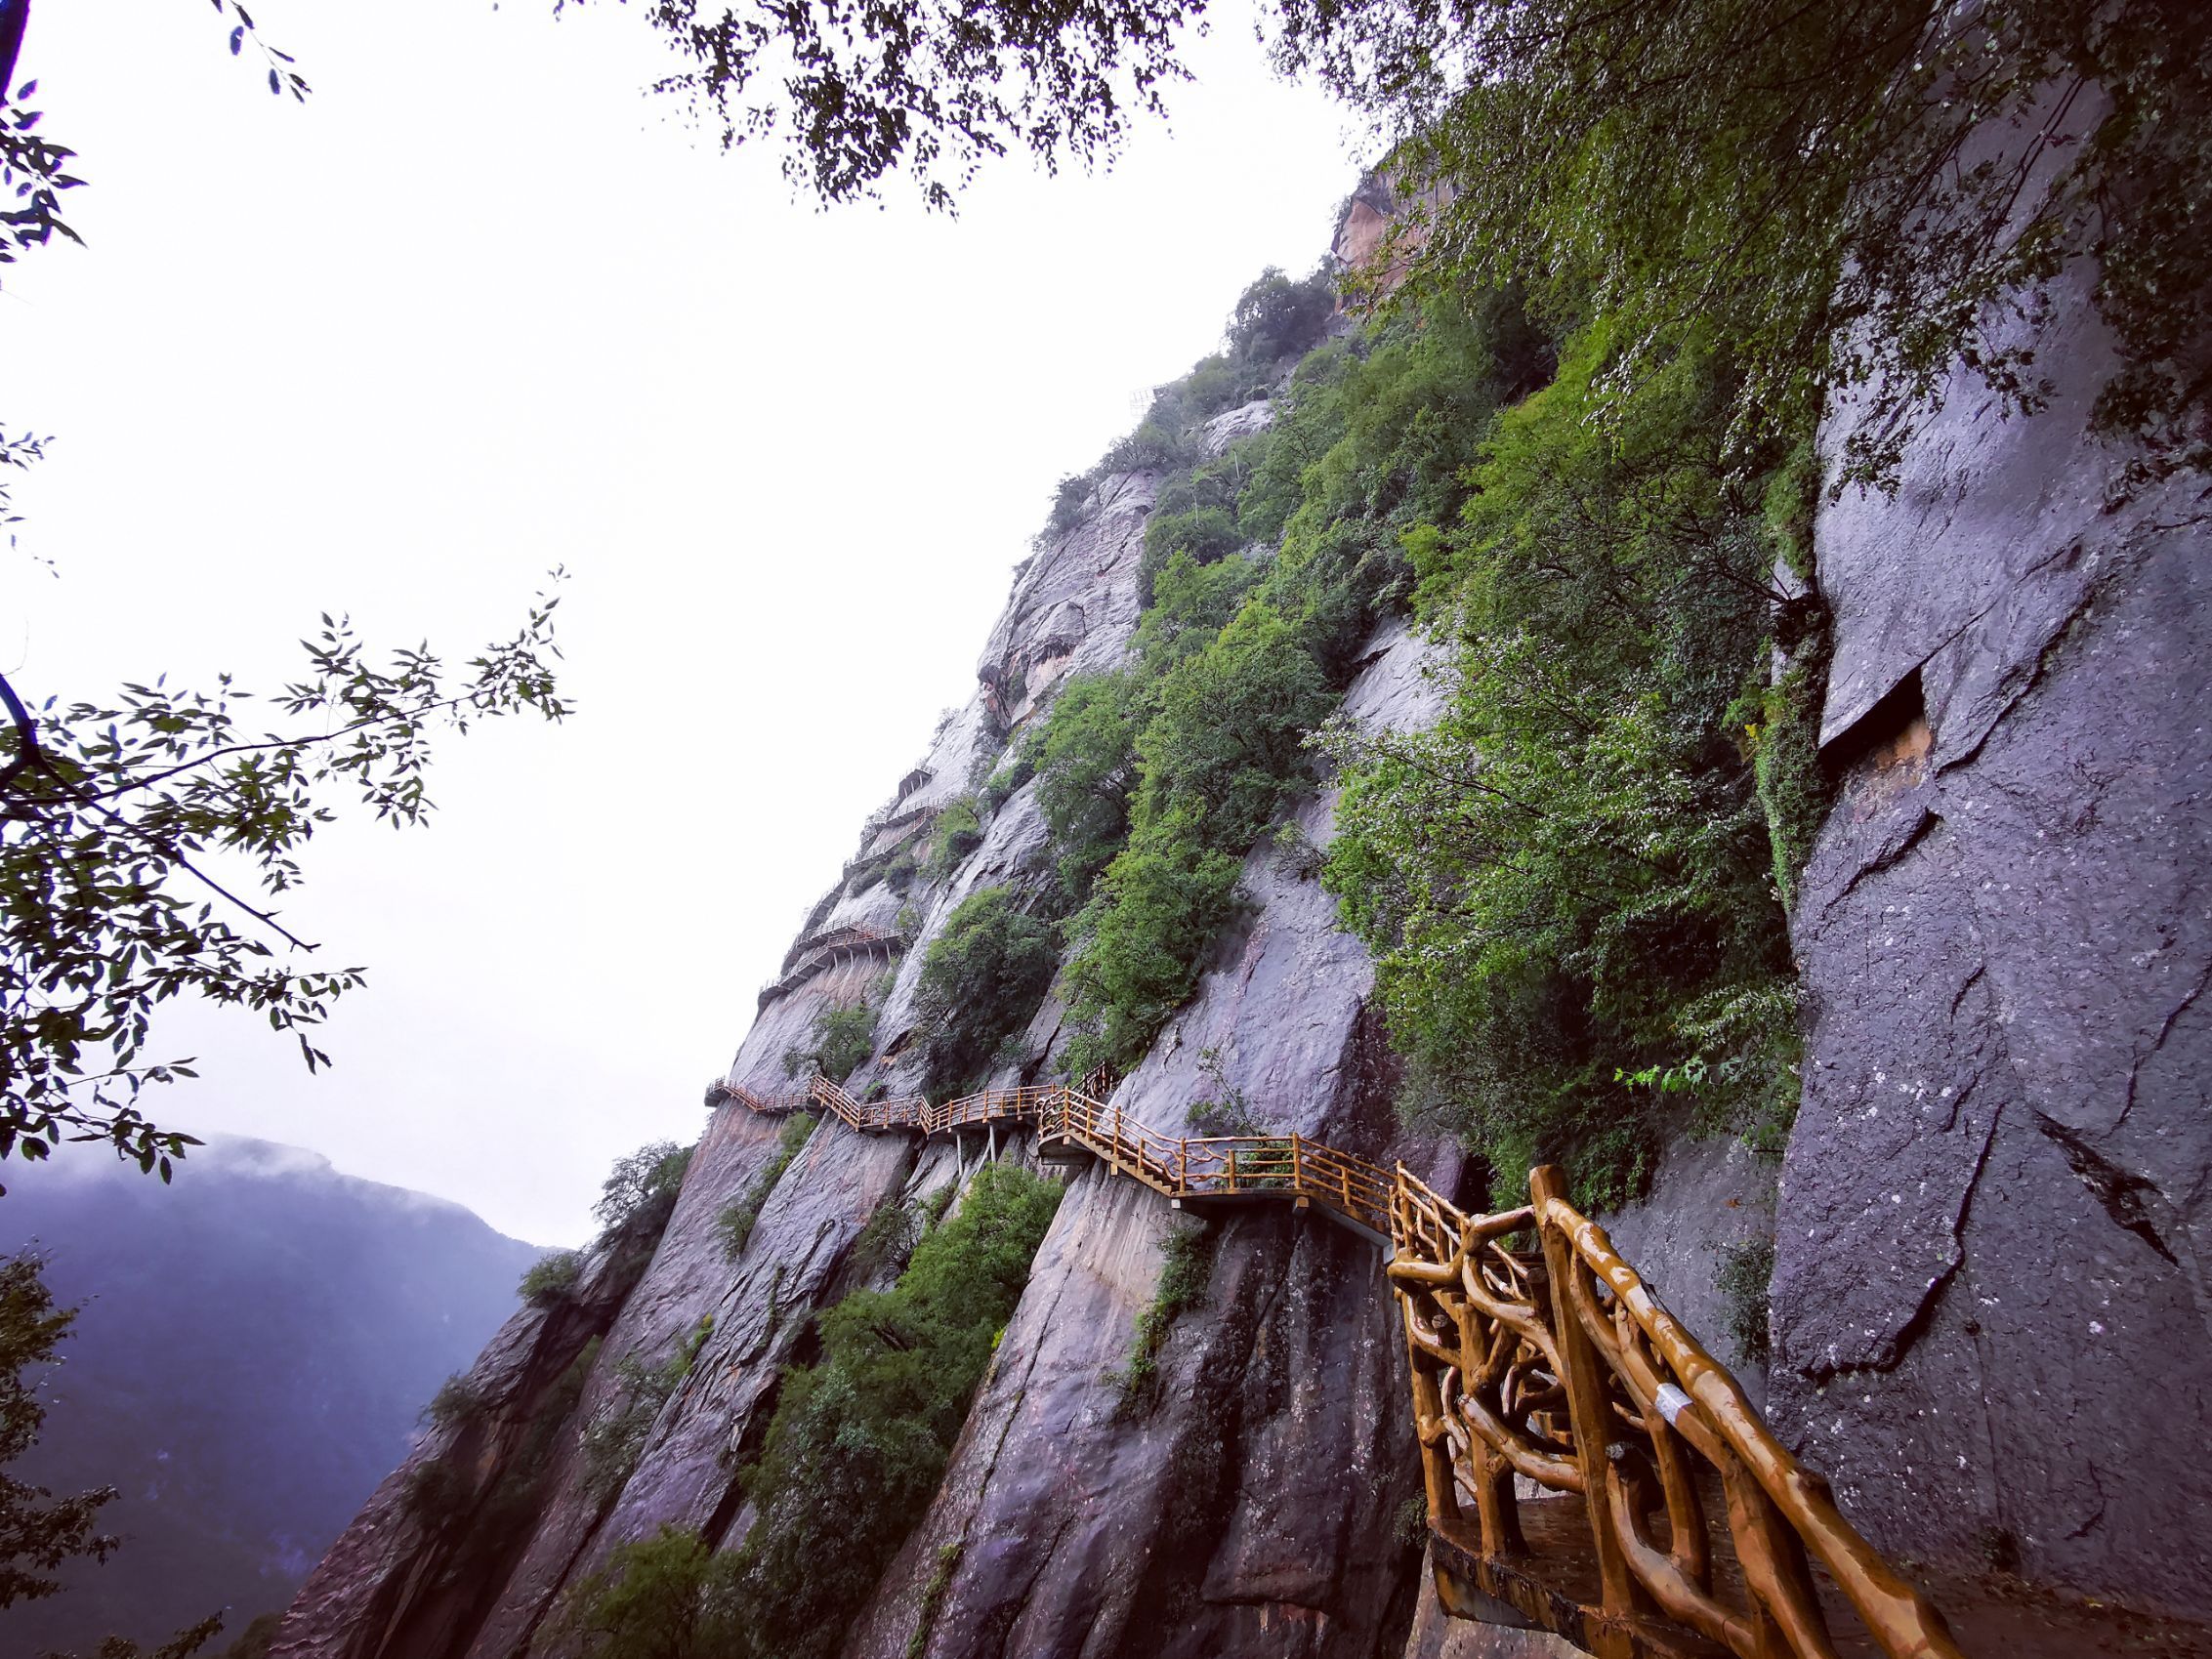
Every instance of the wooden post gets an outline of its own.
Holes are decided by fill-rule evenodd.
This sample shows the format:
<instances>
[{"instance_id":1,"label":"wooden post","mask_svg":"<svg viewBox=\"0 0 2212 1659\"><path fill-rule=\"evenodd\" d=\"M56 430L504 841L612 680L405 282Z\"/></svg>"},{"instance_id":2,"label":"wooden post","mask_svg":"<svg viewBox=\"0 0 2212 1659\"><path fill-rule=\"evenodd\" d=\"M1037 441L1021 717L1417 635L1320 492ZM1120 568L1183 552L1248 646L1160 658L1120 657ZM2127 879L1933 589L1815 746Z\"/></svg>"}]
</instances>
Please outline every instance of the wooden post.
<instances>
[{"instance_id":1,"label":"wooden post","mask_svg":"<svg viewBox=\"0 0 2212 1659\"><path fill-rule=\"evenodd\" d=\"M1301 1137L1294 1131L1290 1137L1293 1190L1303 1194L1304 1188L1302 1171Z\"/></svg>"},{"instance_id":2,"label":"wooden post","mask_svg":"<svg viewBox=\"0 0 2212 1659\"><path fill-rule=\"evenodd\" d=\"M1530 1190L1547 1269L1554 1334L1561 1359L1575 1453L1584 1485L1583 1497L1601 1575L1604 1612L1624 1616L1642 1609L1649 1601L1632 1575L1614 1526L1607 1496L1607 1445L1614 1433L1607 1398L1606 1368L1573 1306L1570 1275L1584 1271L1569 1239L1548 1220L1546 1206L1553 1200L1565 1201L1565 1182L1558 1167L1543 1164L1530 1172Z\"/></svg>"},{"instance_id":3,"label":"wooden post","mask_svg":"<svg viewBox=\"0 0 2212 1659\"><path fill-rule=\"evenodd\" d=\"M1441 1393L1427 1355L1413 1341L1414 1307L1410 1297L1396 1292L1406 1339L1408 1365L1412 1389L1416 1430L1430 1522L1452 1521L1460 1517L1449 1440L1445 1433Z\"/></svg>"}]
</instances>

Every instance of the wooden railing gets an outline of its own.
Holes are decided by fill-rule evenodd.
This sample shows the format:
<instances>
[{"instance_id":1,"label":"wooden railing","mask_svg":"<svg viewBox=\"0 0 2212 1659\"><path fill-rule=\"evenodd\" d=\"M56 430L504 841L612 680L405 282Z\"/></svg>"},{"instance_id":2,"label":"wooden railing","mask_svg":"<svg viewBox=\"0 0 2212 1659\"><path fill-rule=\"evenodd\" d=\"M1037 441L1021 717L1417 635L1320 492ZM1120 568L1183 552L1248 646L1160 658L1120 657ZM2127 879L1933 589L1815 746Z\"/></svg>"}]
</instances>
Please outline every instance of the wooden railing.
<instances>
[{"instance_id":1,"label":"wooden railing","mask_svg":"<svg viewBox=\"0 0 2212 1659\"><path fill-rule=\"evenodd\" d=\"M859 1132L939 1134L1005 1123L1034 1129L1042 1148L1075 1148L1181 1204L1276 1200L1318 1209L1388 1248L1387 1270L1402 1318L1440 1594L1455 1612L1486 1597L1609 1659L1734 1653L1740 1659L1837 1659L1830 1614L1852 1620L1888 1659L1963 1659L1940 1613L1844 1520L1823 1478L1797 1463L1723 1368L1661 1305L1597 1226L1567 1204L1559 1171L1534 1170L1528 1206L1469 1217L1403 1168L1388 1169L1300 1136L1165 1137L1085 1091L1059 1085L982 1092L934 1106L920 1097L865 1103L817 1074L801 1095L767 1098L728 1085L728 1097L764 1115L818 1106ZM1517 1477L1556 1497L1520 1497Z\"/></svg>"}]
</instances>

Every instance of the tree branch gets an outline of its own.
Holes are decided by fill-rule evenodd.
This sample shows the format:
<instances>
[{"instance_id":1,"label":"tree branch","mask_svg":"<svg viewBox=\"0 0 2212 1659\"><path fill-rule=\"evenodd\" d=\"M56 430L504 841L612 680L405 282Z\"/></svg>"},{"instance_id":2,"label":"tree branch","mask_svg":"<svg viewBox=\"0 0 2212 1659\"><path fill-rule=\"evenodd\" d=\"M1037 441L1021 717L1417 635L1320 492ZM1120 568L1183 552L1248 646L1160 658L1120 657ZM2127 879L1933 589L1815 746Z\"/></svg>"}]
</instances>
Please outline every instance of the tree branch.
<instances>
[{"instance_id":1,"label":"tree branch","mask_svg":"<svg viewBox=\"0 0 2212 1659\"><path fill-rule=\"evenodd\" d=\"M11 788L20 775L39 765L43 758L38 739L35 721L4 676L0 676L0 702L4 702L18 732L20 747L18 756L0 773L0 790Z\"/></svg>"}]
</instances>

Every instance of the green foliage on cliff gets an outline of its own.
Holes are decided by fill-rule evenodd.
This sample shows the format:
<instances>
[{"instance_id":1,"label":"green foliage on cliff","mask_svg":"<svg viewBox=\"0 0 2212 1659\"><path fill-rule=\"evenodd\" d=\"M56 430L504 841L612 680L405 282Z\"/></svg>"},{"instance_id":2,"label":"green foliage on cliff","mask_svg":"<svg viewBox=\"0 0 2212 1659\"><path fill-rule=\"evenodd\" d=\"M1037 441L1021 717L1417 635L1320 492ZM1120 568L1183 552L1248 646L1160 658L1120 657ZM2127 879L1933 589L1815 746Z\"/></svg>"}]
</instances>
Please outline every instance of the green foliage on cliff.
<instances>
[{"instance_id":1,"label":"green foliage on cliff","mask_svg":"<svg viewBox=\"0 0 2212 1659\"><path fill-rule=\"evenodd\" d=\"M741 1257L770 1194L812 1135L819 1119L807 1113L794 1113L782 1124L774 1149L748 1182L742 1194L725 1205L717 1214L716 1228L725 1259L734 1263Z\"/></svg>"},{"instance_id":2,"label":"green foliage on cliff","mask_svg":"<svg viewBox=\"0 0 2212 1659\"><path fill-rule=\"evenodd\" d=\"M761 1513L736 1556L730 1591L735 1616L729 1659L814 1659L837 1651L846 1626L927 1506L1060 1199L1059 1185L1011 1166L989 1165L978 1174L958 1211L924 1236L892 1292L856 1291L819 1317L821 1360L788 1376L748 1491Z\"/></svg>"},{"instance_id":3,"label":"green foliage on cliff","mask_svg":"<svg viewBox=\"0 0 2212 1659\"><path fill-rule=\"evenodd\" d=\"M1686 1081L1704 1125L1754 1130L1786 1120L1795 1090L1795 981L1774 883L1774 845L1736 721L1741 687L1764 675L1779 593L1769 586L1777 551L1761 512L1765 464L1744 480L1727 463L1737 382L1732 356L1687 328L1666 366L1610 424L1596 419L1605 377L1619 360L1610 324L1597 320L1571 338L1553 383L1488 423L1458 513L1408 532L1423 617L1453 646L1454 680L1443 719L1417 734L1332 731L1324 745L1347 770L1339 833L1324 878L1378 957L1378 989L1408 1070L1403 1102L1421 1119L1451 1129L1488 1157L1500 1199L1519 1189L1532 1161L1565 1162L1585 1203L1615 1203L1637 1190L1670 1104L1628 1079Z\"/></svg>"},{"instance_id":4,"label":"green foliage on cliff","mask_svg":"<svg viewBox=\"0 0 2212 1659\"><path fill-rule=\"evenodd\" d=\"M931 829L928 851L922 862L922 872L926 880L934 883L944 879L964 859L981 844L982 834L976 796L963 795L948 803L938 814Z\"/></svg>"},{"instance_id":5,"label":"green foliage on cliff","mask_svg":"<svg viewBox=\"0 0 2212 1659\"><path fill-rule=\"evenodd\" d=\"M691 1659L736 1651L739 1636L732 1584L734 1559L713 1552L696 1533L663 1524L655 1536L617 1546L604 1566L578 1580L566 1594L553 1621L554 1633L573 1639L590 1659Z\"/></svg>"},{"instance_id":6,"label":"green foliage on cliff","mask_svg":"<svg viewBox=\"0 0 2212 1659\"><path fill-rule=\"evenodd\" d=\"M1399 539L1426 513L1456 510L1489 412L1548 371L1548 348L1509 297L1468 308L1434 305L1355 344L1323 346L1297 368L1277 426L1213 466L1169 479L1162 501L1193 503L1184 516L1233 510L1237 538L1280 539L1272 559L1228 552L1208 561L1174 544L1158 569L1128 670L1090 682L1054 708L1036 744L1039 790L1067 896L1079 900L1065 983L1080 1034L1068 1057L1072 1069L1134 1060L1192 989L1211 942L1237 911L1236 885L1244 858L1293 794L1312 782L1305 738L1327 715L1378 621L1405 603L1413 573ZM1232 477L1236 493L1226 507L1218 491Z\"/></svg>"},{"instance_id":7,"label":"green foliage on cliff","mask_svg":"<svg viewBox=\"0 0 2212 1659\"><path fill-rule=\"evenodd\" d=\"M569 1250L552 1251L530 1266L522 1276L518 1289L522 1300L536 1306L553 1307L569 1299L581 1275L585 1260L580 1252Z\"/></svg>"},{"instance_id":8,"label":"green foliage on cliff","mask_svg":"<svg viewBox=\"0 0 2212 1659\"><path fill-rule=\"evenodd\" d=\"M1203 1304L1211 1276L1215 1238L1210 1230L1201 1225L1182 1227L1170 1232L1162 1247L1161 1263L1153 1297L1135 1320L1130 1353L1124 1365L1110 1376L1119 1393L1117 1412L1125 1418L1143 1417L1156 1404L1159 1384L1158 1356L1174 1324L1183 1314Z\"/></svg>"},{"instance_id":9,"label":"green foliage on cliff","mask_svg":"<svg viewBox=\"0 0 2212 1659\"><path fill-rule=\"evenodd\" d=\"M1050 833L1059 878L1065 897L1078 902L1128 836L1129 795L1136 781L1134 742L1143 718L1142 682L1128 673L1074 677L1064 686L1039 733L1026 748L1035 776L1036 797Z\"/></svg>"},{"instance_id":10,"label":"green foliage on cliff","mask_svg":"<svg viewBox=\"0 0 2212 1659\"><path fill-rule=\"evenodd\" d=\"M1271 267L1241 294L1227 330L1225 351L1200 360L1186 376L1157 388L1137 429L1114 444L1089 472L1060 480L1047 530L1064 533L1080 521L1084 504L1100 483L1116 474L1147 470L1176 475L1164 482L1158 513L1172 518L1206 503L1174 499L1173 491L1189 483L1189 469L1195 458L1195 428L1218 414L1272 394L1288 368L1320 339L1335 310L1334 275L1325 264L1308 276L1295 279ZM1163 544L1154 557L1148 537L1147 578L1174 548Z\"/></svg>"},{"instance_id":11,"label":"green foliage on cliff","mask_svg":"<svg viewBox=\"0 0 2212 1659\"><path fill-rule=\"evenodd\" d=\"M1724 1247L1715 1283L1728 1308L1728 1328L1739 1354L1747 1361L1764 1368L1771 1356L1770 1293L1774 1265L1774 1241L1771 1237L1750 1239Z\"/></svg>"},{"instance_id":12,"label":"green foliage on cliff","mask_svg":"<svg viewBox=\"0 0 2212 1659\"><path fill-rule=\"evenodd\" d=\"M915 993L915 1014L929 1027L927 1091L939 1099L963 1092L986 1074L1001 1045L1030 1017L1050 983L1060 955L1052 926L1016 908L1010 888L989 888L971 894L952 913L925 955Z\"/></svg>"},{"instance_id":13,"label":"green foliage on cliff","mask_svg":"<svg viewBox=\"0 0 2212 1659\"><path fill-rule=\"evenodd\" d=\"M664 1406L689 1375L714 1326L712 1314L701 1318L658 1364L647 1364L632 1351L614 1363L615 1393L604 1403L581 1436L582 1468L580 1488L595 1505L612 1503L636 1469L652 1427Z\"/></svg>"},{"instance_id":14,"label":"green foliage on cliff","mask_svg":"<svg viewBox=\"0 0 2212 1659\"><path fill-rule=\"evenodd\" d=\"M1772 1145L1796 1094L1794 981L1781 911L1828 801L1816 751L1825 626L1810 563L1810 523L1820 481L1803 434L1778 425L1753 447L1738 429L1742 364L1700 324L1682 324L1625 403L1611 394L1625 357L1617 325L1586 291L1580 310L1549 321L1514 288L1405 300L1356 337L1315 350L1291 377L1276 425L1220 461L1169 477L1148 556L1151 588L1127 668L1070 684L1029 746L1068 917L1069 1068L1133 1061L1193 988L1213 940L1236 914L1243 860L1312 776L1314 748L1341 767L1346 787L1328 881L1380 963L1379 988L1395 1043L1409 1059L1403 1105L1485 1154L1502 1195L1540 1158L1566 1162L1586 1202L1615 1202L1638 1189L1663 1125L1681 1116ZM1400 736L1322 726L1379 620L1406 608L1444 644L1451 693L1435 729ZM1790 667L1769 684L1777 644Z\"/></svg>"},{"instance_id":15,"label":"green foliage on cliff","mask_svg":"<svg viewBox=\"0 0 2212 1659\"><path fill-rule=\"evenodd\" d=\"M1323 754L1346 783L1328 879L1350 926L1375 950L1393 1040L1409 1061L1401 1104L1485 1154L1502 1197L1538 1158L1566 1162L1586 1202L1614 1202L1638 1189L1664 1126L1680 1118L1774 1145L1796 1095L1794 979L1782 914L1828 801L1816 748L1826 638L1809 541L1821 479L1804 430L1781 421L1746 437L1742 355L1694 318L1630 352L1603 288L1553 276L1528 293L1514 284L1405 297L1355 336L1315 349L1288 378L1273 428L1162 481L1145 561L1148 601L1126 667L1067 685L1027 746L1067 915L1070 1070L1134 1061L1193 989L1214 940L1238 913L1240 872ZM1394 735L1326 725L1379 620L1407 610L1445 646L1447 709L1432 731ZM1157 394L1152 418L1192 405L1188 387ZM1292 838L1288 854L1303 875L1321 861Z\"/></svg>"},{"instance_id":16,"label":"green foliage on cliff","mask_svg":"<svg viewBox=\"0 0 2212 1659\"><path fill-rule=\"evenodd\" d=\"M786 1050L781 1061L784 1074L790 1078L818 1069L824 1076L840 1083L873 1054L877 1010L865 997L858 1003L824 1009L814 1022L805 1045Z\"/></svg>"},{"instance_id":17,"label":"green foliage on cliff","mask_svg":"<svg viewBox=\"0 0 2212 1659\"><path fill-rule=\"evenodd\" d=\"M625 1233L635 1236L657 1236L672 1213L693 1150L668 1141L651 1142L618 1160L603 1184L602 1194L593 1209L603 1227L603 1239Z\"/></svg>"}]
</instances>

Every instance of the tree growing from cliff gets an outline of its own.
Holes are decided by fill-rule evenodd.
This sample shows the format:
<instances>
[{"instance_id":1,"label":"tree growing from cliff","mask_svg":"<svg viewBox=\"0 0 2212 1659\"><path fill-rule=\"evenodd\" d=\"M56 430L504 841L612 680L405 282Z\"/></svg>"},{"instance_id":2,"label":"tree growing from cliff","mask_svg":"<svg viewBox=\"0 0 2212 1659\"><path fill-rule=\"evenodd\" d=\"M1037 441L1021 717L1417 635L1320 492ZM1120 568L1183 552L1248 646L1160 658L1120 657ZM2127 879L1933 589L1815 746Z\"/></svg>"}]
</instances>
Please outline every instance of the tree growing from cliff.
<instances>
[{"instance_id":1,"label":"tree growing from cliff","mask_svg":"<svg viewBox=\"0 0 2212 1659\"><path fill-rule=\"evenodd\" d=\"M606 1236L628 1229L640 1235L657 1235L675 1206L693 1149L665 1141L650 1142L617 1160L603 1183L601 1197L595 1202L594 1213Z\"/></svg>"},{"instance_id":2,"label":"tree growing from cliff","mask_svg":"<svg viewBox=\"0 0 2212 1659\"><path fill-rule=\"evenodd\" d=\"M926 953L915 995L915 1014L928 1027L928 1090L941 1099L975 1085L990 1067L1000 1045L1029 1018L1050 982L1060 955L1052 927L1016 909L1009 888L988 888L972 894L955 909Z\"/></svg>"}]
</instances>

